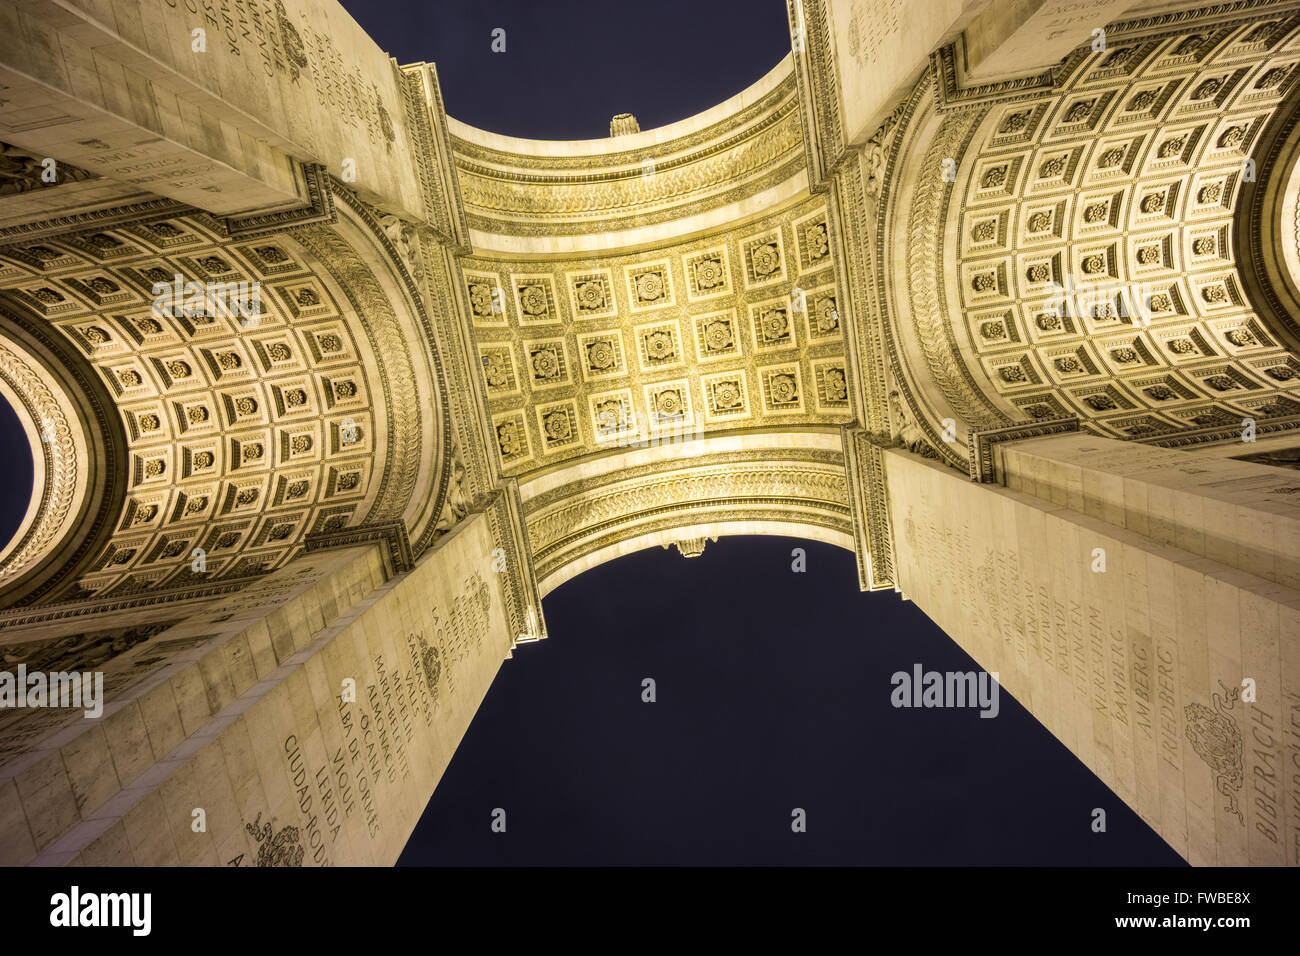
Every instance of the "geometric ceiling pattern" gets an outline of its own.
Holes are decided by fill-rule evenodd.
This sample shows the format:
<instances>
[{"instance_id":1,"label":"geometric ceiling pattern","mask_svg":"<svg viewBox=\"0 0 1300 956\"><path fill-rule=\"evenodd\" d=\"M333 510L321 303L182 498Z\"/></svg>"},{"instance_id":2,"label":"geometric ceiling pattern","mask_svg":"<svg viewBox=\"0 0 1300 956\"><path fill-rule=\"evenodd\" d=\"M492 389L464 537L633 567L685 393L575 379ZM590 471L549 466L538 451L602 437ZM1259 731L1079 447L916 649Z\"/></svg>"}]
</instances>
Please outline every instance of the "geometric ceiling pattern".
<instances>
[{"instance_id":1,"label":"geometric ceiling pattern","mask_svg":"<svg viewBox=\"0 0 1300 956\"><path fill-rule=\"evenodd\" d=\"M1300 37L1296 22L1281 20L1129 42L1081 56L1050 97L994 107L983 117L966 153L950 213L957 254L947 280L960 305L957 348L974 356L970 369L1017 419L1078 415L1102 434L1131 438L1300 414L1295 385L1300 366L1253 312L1237 273L1232 218L1241 189L1255 174L1249 158L1269 120L1300 78Z\"/></svg>"},{"instance_id":2,"label":"geometric ceiling pattern","mask_svg":"<svg viewBox=\"0 0 1300 956\"><path fill-rule=\"evenodd\" d=\"M221 224L196 214L5 248L0 254L0 295L10 307L47 323L73 343L113 396L127 436L129 481L126 500L111 537L66 598L134 594L148 589L250 576L281 566L297 552L306 533L340 527L369 508L385 455L374 447L375 409L363 358L369 348L340 310L338 293L293 240L281 235L241 242L226 241ZM256 320L214 309L154 308L154 283L174 288L177 275L183 283L232 285L261 304ZM204 552L199 572L193 569L194 548Z\"/></svg>"},{"instance_id":3,"label":"geometric ceiling pattern","mask_svg":"<svg viewBox=\"0 0 1300 956\"><path fill-rule=\"evenodd\" d=\"M828 235L824 200L812 198L776 214L700 239L605 258L508 260L469 257L462 261L465 288L503 470L512 476L600 451L669 439L760 427L840 424L850 418L837 278Z\"/></svg>"}]
</instances>

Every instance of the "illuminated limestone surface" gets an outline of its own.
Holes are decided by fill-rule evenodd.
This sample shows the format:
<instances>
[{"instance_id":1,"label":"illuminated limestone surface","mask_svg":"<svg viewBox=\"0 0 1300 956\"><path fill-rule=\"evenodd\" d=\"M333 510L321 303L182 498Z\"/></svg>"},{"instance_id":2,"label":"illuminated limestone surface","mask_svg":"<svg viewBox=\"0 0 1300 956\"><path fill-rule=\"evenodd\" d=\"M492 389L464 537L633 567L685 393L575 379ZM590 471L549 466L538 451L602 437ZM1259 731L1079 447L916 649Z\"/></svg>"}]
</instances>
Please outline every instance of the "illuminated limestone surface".
<instances>
[{"instance_id":1,"label":"illuminated limestone surface","mask_svg":"<svg viewBox=\"0 0 1300 956\"><path fill-rule=\"evenodd\" d=\"M243 0L236 31L211 31L201 57L191 48L204 14L132 0L76 5L37 0L0 8L0 394L25 422L37 478L20 530L0 553L0 651L7 671L102 674L103 715L46 707L0 708L0 863L291 865L394 863L500 664L517 643L546 637L540 598L580 572L632 550L671 545L688 557L725 534L814 537L855 551L863 589L896 589L915 602L1192 864L1300 863L1300 206L1300 5L1293 2L790 0L791 52L755 85L700 115L654 130L621 113L606 140L534 141L484 132L447 117L432 64L396 65L332 0Z\"/></svg>"}]
</instances>

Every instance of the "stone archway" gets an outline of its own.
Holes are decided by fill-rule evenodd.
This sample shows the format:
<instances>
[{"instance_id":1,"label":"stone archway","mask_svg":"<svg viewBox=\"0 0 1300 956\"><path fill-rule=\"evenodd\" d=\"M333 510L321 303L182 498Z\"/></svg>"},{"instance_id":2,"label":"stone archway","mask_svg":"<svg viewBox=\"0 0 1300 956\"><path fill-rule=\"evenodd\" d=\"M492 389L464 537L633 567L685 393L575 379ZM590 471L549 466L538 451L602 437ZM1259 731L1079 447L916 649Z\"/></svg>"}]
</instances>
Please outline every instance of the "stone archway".
<instances>
[{"instance_id":1,"label":"stone archway","mask_svg":"<svg viewBox=\"0 0 1300 956\"><path fill-rule=\"evenodd\" d=\"M1263 128L1248 174L1244 176L1232 226L1232 244L1238 252L1243 289L1270 333L1287 344L1293 354L1300 352L1300 325L1295 317L1300 313L1300 208L1296 207L1300 184L1300 91L1292 82L1289 93Z\"/></svg>"},{"instance_id":2,"label":"stone archway","mask_svg":"<svg viewBox=\"0 0 1300 956\"><path fill-rule=\"evenodd\" d=\"M0 304L0 390L18 415L30 443L34 468L32 499L17 533L0 554L0 587L9 605L45 599L87 568L106 543L126 496L127 480L125 469L128 441L121 419L113 413L114 400L88 362L64 338L11 302Z\"/></svg>"},{"instance_id":3,"label":"stone archway","mask_svg":"<svg viewBox=\"0 0 1300 956\"><path fill-rule=\"evenodd\" d=\"M79 492L78 505L98 509L98 544L87 543L88 529L62 528L84 560L58 570L45 558L43 598L80 599L172 590L191 596L219 582L248 580L291 561L311 535L332 534L350 527L404 522L417 539L434 524L448 491L449 399L432 336L419 322L415 294L372 215L345 202L335 223L245 240L229 237L211 216L179 215L7 249L9 269L0 286L13 335L35 343L31 329L42 329L52 375L76 380L67 393L100 417L71 431L72 405L52 428L76 450L64 456L82 470L78 481L99 481L102 493ZM251 316L228 311L219 298L228 290L257 300ZM201 572L191 567L196 548L204 553ZM44 468L46 483L58 472Z\"/></svg>"},{"instance_id":4,"label":"stone archway","mask_svg":"<svg viewBox=\"0 0 1300 956\"><path fill-rule=\"evenodd\" d=\"M792 53L749 89L698 116L646 133L621 115L608 140L540 143L484 132L446 116L432 66L396 67L331 3L277 3L270 38L290 43L323 19L324 62L298 57L250 73L256 50L211 50L212 74L188 76L67 5L35 0L20 15L60 36L62 55L103 63L160 101L213 106L217 147L197 135L160 163L137 148L172 111L125 115L95 87L72 89L50 46L8 49L0 73L24 99L1 104L25 150L23 190L0 226L0 297L8 310L44 324L76 361L41 361L36 343L12 341L50 381L80 368L101 428L69 428L120 483L98 524L59 523L51 538L76 553L42 556L21 606L0 612L1 644L16 664L84 661L109 677L112 710L96 740L51 718L25 719L0 758L24 761L0 790L2 817L26 822L4 846L5 862L392 862L505 655L546 633L541 594L624 550L674 543L687 555L715 534L774 531L854 546L862 586L908 594L1193 862L1289 862L1296 826L1279 801L1219 805L1216 794L1295 754L1277 739L1223 757L1198 736L1213 694L1249 672L1270 695L1269 726L1286 726L1296 625L1295 488L1281 469L1226 453L1248 418L1273 462L1300 420L1288 383L1300 369L1285 321L1262 314L1231 231L1247 154L1288 110L1300 24L1286 0L1214 6L1140 0L1094 50L1078 22L1053 33L1025 75L1026 39L1045 31L1055 3L999 20L973 0L906 30L899 12L874 24L898 62L874 56L863 0L791 0ZM271 307L259 326L152 314L153 284L176 275L198 282L259 282ZM1152 284L1151 322L1136 323L1131 298L1052 314L1045 285L1073 274ZM171 776L192 775L219 797L206 834L195 835ZM336 838L307 808L309 775L320 807L342 796L346 779L368 783ZM45 147L66 172L42 197L58 214L36 211L33 174ZM355 68L375 94L330 102L332 83ZM195 13L176 9L160 24L183 45ZM67 111L46 127L41 96ZM251 117L245 104L266 101L281 112Z\"/></svg>"}]
</instances>

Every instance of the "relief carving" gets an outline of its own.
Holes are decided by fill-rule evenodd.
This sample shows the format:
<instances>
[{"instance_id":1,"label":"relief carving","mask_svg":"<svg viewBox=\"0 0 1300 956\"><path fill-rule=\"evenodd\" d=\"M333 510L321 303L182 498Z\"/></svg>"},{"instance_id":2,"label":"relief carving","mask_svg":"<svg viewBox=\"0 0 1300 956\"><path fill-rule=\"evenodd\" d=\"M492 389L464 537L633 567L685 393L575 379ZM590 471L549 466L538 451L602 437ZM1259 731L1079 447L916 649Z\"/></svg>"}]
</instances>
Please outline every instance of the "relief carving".
<instances>
[{"instance_id":1,"label":"relief carving","mask_svg":"<svg viewBox=\"0 0 1300 956\"><path fill-rule=\"evenodd\" d=\"M1240 695L1239 688L1229 688L1220 681L1224 694L1212 693L1213 708L1199 703L1188 704L1184 710L1186 723L1185 734L1196 753L1215 774L1215 788L1227 800L1224 809L1236 816L1243 827L1245 822L1238 805L1237 791L1241 789L1244 779L1242 739L1236 718L1230 712Z\"/></svg>"}]
</instances>

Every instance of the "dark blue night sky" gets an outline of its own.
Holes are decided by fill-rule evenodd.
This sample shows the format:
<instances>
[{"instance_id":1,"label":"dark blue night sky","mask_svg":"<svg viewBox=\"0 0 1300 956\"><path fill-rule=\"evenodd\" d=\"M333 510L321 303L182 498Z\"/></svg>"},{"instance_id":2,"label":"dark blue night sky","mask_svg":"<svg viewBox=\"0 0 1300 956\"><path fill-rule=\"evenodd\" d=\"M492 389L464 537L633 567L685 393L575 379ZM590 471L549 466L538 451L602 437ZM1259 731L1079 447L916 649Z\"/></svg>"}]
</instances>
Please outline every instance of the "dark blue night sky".
<instances>
[{"instance_id":1,"label":"dark blue night sky","mask_svg":"<svg viewBox=\"0 0 1300 956\"><path fill-rule=\"evenodd\" d=\"M448 114L473 126L508 135L542 139L607 138L610 118L621 111L635 114L643 130L680 120L712 107L760 79L790 51L784 0L657 0L649 5L613 0L346 0L342 4L379 45L402 64L426 60L436 64ZM505 29L506 52L491 53L492 31Z\"/></svg>"},{"instance_id":2,"label":"dark blue night sky","mask_svg":"<svg viewBox=\"0 0 1300 956\"><path fill-rule=\"evenodd\" d=\"M755 536L723 538L694 560L657 548L617 559L568 581L543 601L550 639L520 647L499 673L401 858L401 864L621 864L1180 865L1177 855L1005 692L998 717L983 720L975 709L894 709L890 676L919 662L926 670L975 670L974 662L913 605L892 592L860 593L852 553L821 543ZM1093 833L1090 824L1094 807L1107 810L1107 833ZM807 811L807 833L794 834L790 826L793 808ZM807 571L791 571L794 547L807 549ZM492 810L506 809L506 833L491 832ZM657 702L641 701L645 677L656 681Z\"/></svg>"},{"instance_id":3,"label":"dark blue night sky","mask_svg":"<svg viewBox=\"0 0 1300 956\"><path fill-rule=\"evenodd\" d=\"M0 478L0 550L4 549L17 529L26 511L30 500L33 478L33 465L29 443L18 418L14 411L4 400L0 399Z\"/></svg>"}]
</instances>

